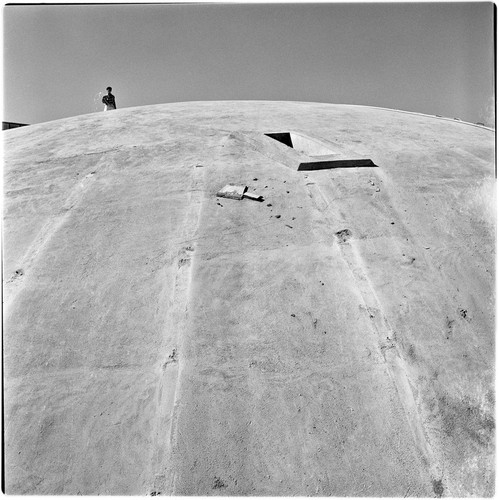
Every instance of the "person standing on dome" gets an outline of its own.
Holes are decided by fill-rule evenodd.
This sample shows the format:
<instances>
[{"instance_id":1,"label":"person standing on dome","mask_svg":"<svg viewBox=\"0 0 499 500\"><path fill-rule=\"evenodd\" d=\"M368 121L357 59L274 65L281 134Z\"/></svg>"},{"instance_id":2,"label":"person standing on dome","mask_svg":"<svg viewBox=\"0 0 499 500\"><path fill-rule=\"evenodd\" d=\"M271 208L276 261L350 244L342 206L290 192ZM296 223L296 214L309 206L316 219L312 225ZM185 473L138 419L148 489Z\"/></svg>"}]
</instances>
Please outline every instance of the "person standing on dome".
<instances>
[{"instance_id":1,"label":"person standing on dome","mask_svg":"<svg viewBox=\"0 0 499 500\"><path fill-rule=\"evenodd\" d=\"M103 97L101 101L105 104L105 108L104 111L115 110L116 108L115 96L111 93L112 89L111 87L107 87L107 90L108 94Z\"/></svg>"}]
</instances>

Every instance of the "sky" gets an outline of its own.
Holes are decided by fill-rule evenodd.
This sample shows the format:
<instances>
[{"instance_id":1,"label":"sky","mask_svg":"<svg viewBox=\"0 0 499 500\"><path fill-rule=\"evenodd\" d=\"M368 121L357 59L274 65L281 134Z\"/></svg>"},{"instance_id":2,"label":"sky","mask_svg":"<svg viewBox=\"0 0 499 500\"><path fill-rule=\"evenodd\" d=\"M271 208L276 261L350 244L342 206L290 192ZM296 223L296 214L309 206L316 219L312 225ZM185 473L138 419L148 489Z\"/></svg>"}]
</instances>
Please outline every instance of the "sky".
<instances>
[{"instance_id":1,"label":"sky","mask_svg":"<svg viewBox=\"0 0 499 500\"><path fill-rule=\"evenodd\" d=\"M107 87L112 85L118 108L162 103L207 100L284 100L366 105L440 115L493 126L494 120L494 3L317 3L302 3L198 4L28 5L5 5L3 11L3 66L4 90L3 121L33 124L71 116L102 111L101 97Z\"/></svg>"}]
</instances>

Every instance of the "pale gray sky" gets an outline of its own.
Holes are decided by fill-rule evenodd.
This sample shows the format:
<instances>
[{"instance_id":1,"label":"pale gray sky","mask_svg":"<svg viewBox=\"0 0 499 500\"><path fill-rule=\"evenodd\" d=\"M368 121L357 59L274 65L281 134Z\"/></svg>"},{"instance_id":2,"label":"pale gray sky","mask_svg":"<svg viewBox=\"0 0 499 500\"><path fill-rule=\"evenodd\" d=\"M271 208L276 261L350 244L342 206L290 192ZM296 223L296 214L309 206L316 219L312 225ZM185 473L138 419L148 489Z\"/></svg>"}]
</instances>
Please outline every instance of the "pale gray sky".
<instances>
[{"instance_id":1,"label":"pale gray sky","mask_svg":"<svg viewBox=\"0 0 499 500\"><path fill-rule=\"evenodd\" d=\"M118 108L166 102L239 99L310 101L371 105L460 118L467 121L493 124L493 3L469 3L337 4L285 4L83 5L16 5L4 7L4 121L35 123L102 110L99 95L110 84L116 97Z\"/></svg>"}]
</instances>

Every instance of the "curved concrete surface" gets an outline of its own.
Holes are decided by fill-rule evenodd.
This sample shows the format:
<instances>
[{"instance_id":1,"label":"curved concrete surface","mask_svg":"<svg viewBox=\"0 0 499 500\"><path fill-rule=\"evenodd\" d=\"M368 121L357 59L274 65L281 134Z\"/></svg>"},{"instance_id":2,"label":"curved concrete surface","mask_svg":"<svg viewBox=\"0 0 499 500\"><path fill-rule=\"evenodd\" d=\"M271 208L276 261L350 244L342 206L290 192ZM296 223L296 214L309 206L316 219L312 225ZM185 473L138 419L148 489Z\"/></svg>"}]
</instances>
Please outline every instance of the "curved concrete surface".
<instances>
[{"instance_id":1,"label":"curved concrete surface","mask_svg":"<svg viewBox=\"0 0 499 500\"><path fill-rule=\"evenodd\" d=\"M76 117L5 132L4 207L4 352L6 490L13 494L110 494L392 496L491 496L494 492L494 304L495 221L494 132L462 123L365 107L311 103L226 101L158 105ZM288 131L333 147L339 158L370 158L378 166L298 172L305 155L264 135ZM227 184L243 184L266 201L217 199L216 193Z\"/></svg>"}]
</instances>

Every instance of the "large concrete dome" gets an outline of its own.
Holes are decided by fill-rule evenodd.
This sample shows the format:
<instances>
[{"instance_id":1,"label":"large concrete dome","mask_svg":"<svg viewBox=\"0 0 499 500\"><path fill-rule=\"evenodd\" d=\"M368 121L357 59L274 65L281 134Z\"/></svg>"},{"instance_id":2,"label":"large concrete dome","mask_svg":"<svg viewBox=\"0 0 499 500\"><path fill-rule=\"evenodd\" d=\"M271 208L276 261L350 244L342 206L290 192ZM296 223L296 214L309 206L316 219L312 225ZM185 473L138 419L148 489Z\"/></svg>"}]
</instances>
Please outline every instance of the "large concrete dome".
<instances>
[{"instance_id":1,"label":"large concrete dome","mask_svg":"<svg viewBox=\"0 0 499 500\"><path fill-rule=\"evenodd\" d=\"M13 494L121 494L341 496L486 496L494 493L494 386L495 228L494 131L449 119L366 107L312 103L228 101L156 105L76 117L4 132L4 354L6 491ZM264 202L216 197L226 184L245 186Z\"/></svg>"}]
</instances>

